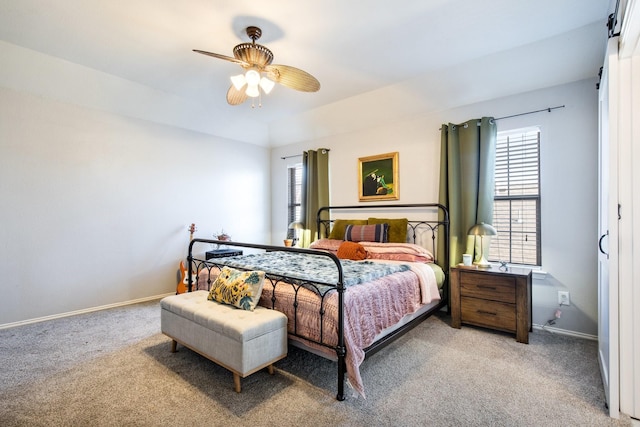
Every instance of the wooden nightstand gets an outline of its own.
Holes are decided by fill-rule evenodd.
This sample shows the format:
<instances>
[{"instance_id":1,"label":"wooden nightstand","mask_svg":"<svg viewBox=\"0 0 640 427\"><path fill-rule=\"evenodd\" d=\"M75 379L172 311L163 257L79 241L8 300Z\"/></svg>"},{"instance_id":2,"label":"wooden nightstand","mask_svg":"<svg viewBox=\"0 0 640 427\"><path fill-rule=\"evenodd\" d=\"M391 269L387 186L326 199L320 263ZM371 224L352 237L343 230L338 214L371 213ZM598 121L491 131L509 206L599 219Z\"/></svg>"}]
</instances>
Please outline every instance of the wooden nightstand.
<instances>
[{"instance_id":1,"label":"wooden nightstand","mask_svg":"<svg viewBox=\"0 0 640 427\"><path fill-rule=\"evenodd\" d=\"M517 342L528 343L528 334L532 327L531 293L532 273L529 269L511 267L505 272L495 267L487 269L472 269L453 267L450 274L451 286L451 303L452 327L460 328L462 323L515 333Z\"/></svg>"}]
</instances>

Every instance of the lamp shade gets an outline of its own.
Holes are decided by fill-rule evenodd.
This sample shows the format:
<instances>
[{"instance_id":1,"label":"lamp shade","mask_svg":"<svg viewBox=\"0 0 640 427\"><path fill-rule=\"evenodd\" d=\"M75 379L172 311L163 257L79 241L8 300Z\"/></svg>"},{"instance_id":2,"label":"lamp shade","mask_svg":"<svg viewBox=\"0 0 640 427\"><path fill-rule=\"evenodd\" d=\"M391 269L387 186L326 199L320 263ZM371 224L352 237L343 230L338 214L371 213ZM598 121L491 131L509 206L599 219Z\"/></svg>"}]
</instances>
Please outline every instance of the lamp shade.
<instances>
[{"instance_id":1,"label":"lamp shade","mask_svg":"<svg viewBox=\"0 0 640 427\"><path fill-rule=\"evenodd\" d=\"M259 72L255 70L251 69L246 72L245 76L246 82L249 86L256 86L259 84L260 80L261 77Z\"/></svg>"},{"instance_id":2,"label":"lamp shade","mask_svg":"<svg viewBox=\"0 0 640 427\"><path fill-rule=\"evenodd\" d=\"M263 76L260 80L259 86L262 88L265 93L265 94L269 94L273 88L275 84L276 83L270 80Z\"/></svg>"},{"instance_id":3,"label":"lamp shade","mask_svg":"<svg viewBox=\"0 0 640 427\"><path fill-rule=\"evenodd\" d=\"M242 87L246 84L246 79L244 75L242 74L238 74L240 75L231 76L231 80L234 87L239 91L243 88Z\"/></svg>"},{"instance_id":4,"label":"lamp shade","mask_svg":"<svg viewBox=\"0 0 640 427\"><path fill-rule=\"evenodd\" d=\"M297 221L295 222L290 223L288 227L289 229L298 230L304 229L304 225L300 222Z\"/></svg>"},{"instance_id":5,"label":"lamp shade","mask_svg":"<svg viewBox=\"0 0 640 427\"><path fill-rule=\"evenodd\" d=\"M497 235L497 231L492 225L481 222L471 227L468 232L468 235L481 236L493 235Z\"/></svg>"}]
</instances>

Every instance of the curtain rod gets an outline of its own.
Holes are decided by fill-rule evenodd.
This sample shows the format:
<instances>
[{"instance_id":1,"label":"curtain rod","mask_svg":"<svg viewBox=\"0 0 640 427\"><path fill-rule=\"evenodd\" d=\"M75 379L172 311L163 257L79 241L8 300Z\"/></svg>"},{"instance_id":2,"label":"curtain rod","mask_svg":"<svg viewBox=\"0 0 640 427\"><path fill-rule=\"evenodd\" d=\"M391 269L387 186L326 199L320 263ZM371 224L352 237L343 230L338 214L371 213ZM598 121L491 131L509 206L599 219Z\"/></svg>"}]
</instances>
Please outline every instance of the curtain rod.
<instances>
[{"instance_id":1,"label":"curtain rod","mask_svg":"<svg viewBox=\"0 0 640 427\"><path fill-rule=\"evenodd\" d=\"M300 157L304 155L302 154L295 154L297 155L293 155L285 156L281 157L282 160L289 159L287 158ZM330 151L330 149L324 148L317 149L322 151L322 154L325 154Z\"/></svg>"},{"instance_id":2,"label":"curtain rod","mask_svg":"<svg viewBox=\"0 0 640 427\"><path fill-rule=\"evenodd\" d=\"M549 112L556 109L563 108L566 106L564 105L559 105L561 106L549 107L543 109L532 111L506 116L495 118L491 121L496 121L504 119L511 118L524 115L532 114L546 111ZM477 122L477 126L481 126L481 122L479 119ZM439 127L439 131L443 130ZM465 129L466 127L467 126L465 122ZM459 125L455 125L453 126L457 126Z\"/></svg>"},{"instance_id":3,"label":"curtain rod","mask_svg":"<svg viewBox=\"0 0 640 427\"><path fill-rule=\"evenodd\" d=\"M557 109L566 107L564 106L566 105L559 105L561 106L549 107L544 109L538 110L522 113L496 118L493 120L498 120L515 117L525 115L541 112L548 111L546 112L551 112L551 110Z\"/></svg>"}]
</instances>

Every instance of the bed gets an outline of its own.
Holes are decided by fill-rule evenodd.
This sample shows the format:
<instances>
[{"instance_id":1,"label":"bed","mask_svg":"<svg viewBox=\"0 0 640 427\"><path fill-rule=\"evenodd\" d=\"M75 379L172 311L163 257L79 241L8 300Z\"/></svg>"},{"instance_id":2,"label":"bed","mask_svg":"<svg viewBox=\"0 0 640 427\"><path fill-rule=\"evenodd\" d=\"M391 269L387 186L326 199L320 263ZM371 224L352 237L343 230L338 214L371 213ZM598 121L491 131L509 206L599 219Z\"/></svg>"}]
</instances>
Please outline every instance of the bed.
<instances>
[{"instance_id":1,"label":"bed","mask_svg":"<svg viewBox=\"0 0 640 427\"><path fill-rule=\"evenodd\" d=\"M195 238L190 243L188 257L188 291L211 288L222 268L266 272L258 304L283 312L288 318L289 343L337 362L337 400L345 400L345 382L364 397L365 391L359 369L366 356L373 354L435 312L448 305L448 250L449 222L447 209L439 204L395 204L389 205L329 206L320 208L317 214L317 227L320 238L307 249ZM203 245L222 245L246 249L247 255L204 260L194 256L194 248ZM437 242L444 246L443 259L435 259ZM426 219L413 219L418 215ZM357 219L340 219L344 216Z\"/></svg>"}]
</instances>

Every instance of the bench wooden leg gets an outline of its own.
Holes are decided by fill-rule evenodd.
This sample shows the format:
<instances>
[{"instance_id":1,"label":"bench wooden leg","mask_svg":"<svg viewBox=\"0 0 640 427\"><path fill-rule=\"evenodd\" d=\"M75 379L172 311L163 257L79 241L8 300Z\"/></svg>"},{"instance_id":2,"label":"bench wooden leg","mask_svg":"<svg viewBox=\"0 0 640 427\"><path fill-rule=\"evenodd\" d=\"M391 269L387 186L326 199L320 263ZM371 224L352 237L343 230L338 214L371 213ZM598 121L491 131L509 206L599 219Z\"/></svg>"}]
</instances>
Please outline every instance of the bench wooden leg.
<instances>
[{"instance_id":1,"label":"bench wooden leg","mask_svg":"<svg viewBox=\"0 0 640 427\"><path fill-rule=\"evenodd\" d=\"M177 342L174 340L172 340L171 351L173 353L177 352Z\"/></svg>"},{"instance_id":2,"label":"bench wooden leg","mask_svg":"<svg viewBox=\"0 0 640 427\"><path fill-rule=\"evenodd\" d=\"M270 375L274 375L274 368L272 364L268 366L268 371Z\"/></svg>"},{"instance_id":3,"label":"bench wooden leg","mask_svg":"<svg viewBox=\"0 0 640 427\"><path fill-rule=\"evenodd\" d=\"M234 388L237 393L240 393L241 391L241 382L240 375L236 373L233 373L234 383Z\"/></svg>"}]
</instances>

